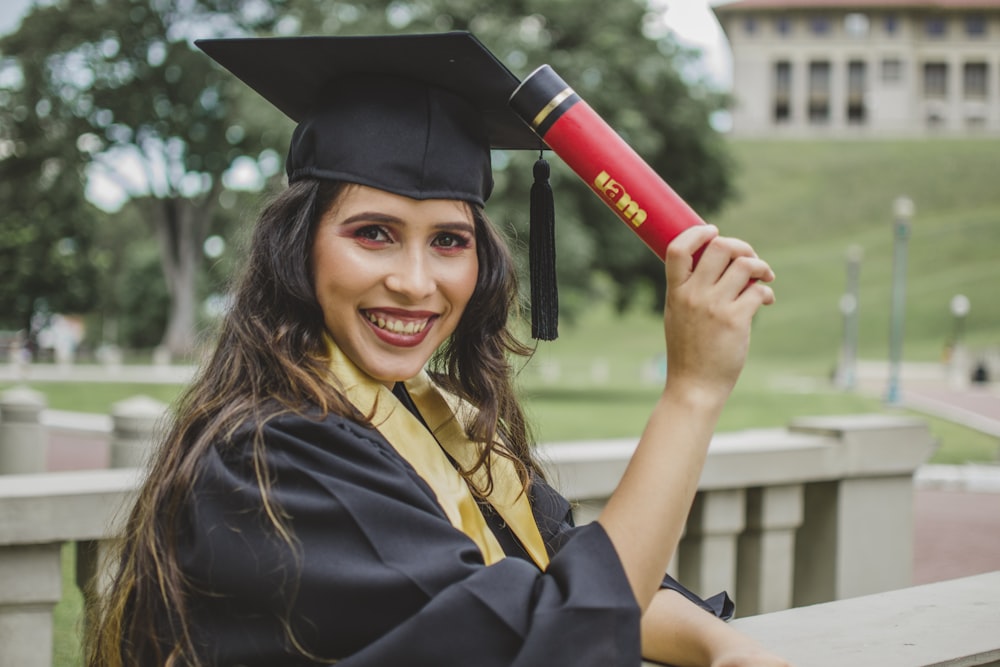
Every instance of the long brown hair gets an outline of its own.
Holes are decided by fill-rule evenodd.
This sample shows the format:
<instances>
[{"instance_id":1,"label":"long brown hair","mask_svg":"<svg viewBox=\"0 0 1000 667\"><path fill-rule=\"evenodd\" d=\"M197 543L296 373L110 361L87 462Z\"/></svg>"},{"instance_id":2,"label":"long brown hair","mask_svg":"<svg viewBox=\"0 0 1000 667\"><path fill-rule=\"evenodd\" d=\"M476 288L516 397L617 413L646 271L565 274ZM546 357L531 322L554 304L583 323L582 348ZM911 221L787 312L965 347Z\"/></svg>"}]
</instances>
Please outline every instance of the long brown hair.
<instances>
[{"instance_id":1,"label":"long brown hair","mask_svg":"<svg viewBox=\"0 0 1000 667\"><path fill-rule=\"evenodd\" d=\"M259 436L251 439L252 454L262 505L277 535L291 546L295 542L280 509L270 498L266 444L259 435L262 424L281 413L337 413L367 424L367 419L330 383L322 312L314 294L310 253L318 221L335 202L346 185L330 181L306 180L291 184L264 209L253 232L247 260L213 352L190 387L178 399L172 424L159 446L118 545L116 574L107 592L95 603L86 639L87 663L90 667L202 664L193 643L185 611L189 591L174 542L182 512L199 472L199 462L210 447L227 446L237 428L254 425ZM542 474L531 454L529 431L514 392L511 356L531 353L508 329L508 315L517 305L517 282L508 248L478 207L473 207L479 270L476 288L453 336L434 356L434 378L446 388L479 408L467 431L474 441L488 443L478 464L487 466L491 450L514 461L526 486L532 474ZM473 487L478 495L490 491ZM461 471L468 479L474 471Z\"/></svg>"}]
</instances>

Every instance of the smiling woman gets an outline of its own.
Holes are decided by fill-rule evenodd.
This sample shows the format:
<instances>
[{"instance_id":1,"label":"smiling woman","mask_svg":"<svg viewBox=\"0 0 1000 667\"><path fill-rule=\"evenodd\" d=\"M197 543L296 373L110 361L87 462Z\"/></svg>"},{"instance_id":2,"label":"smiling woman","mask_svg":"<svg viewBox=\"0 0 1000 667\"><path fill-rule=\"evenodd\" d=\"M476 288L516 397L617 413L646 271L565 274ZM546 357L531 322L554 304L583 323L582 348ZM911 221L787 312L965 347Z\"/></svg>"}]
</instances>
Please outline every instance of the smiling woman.
<instances>
[{"instance_id":1,"label":"smiling woman","mask_svg":"<svg viewBox=\"0 0 1000 667\"><path fill-rule=\"evenodd\" d=\"M770 268L748 246L706 225L678 236L668 251L666 276L671 287L664 315L670 374L627 473L598 522L575 528L568 503L544 480L513 385L512 360L531 352L507 327L519 297L511 255L483 211L492 189L490 147L540 149L541 143L506 105L519 81L468 32L436 35L215 40L199 45L297 122L286 166L290 185L262 213L213 354L180 402L129 517L112 582L88 630L90 667L157 665L507 666L636 666L644 656L678 665L781 665L716 617L733 612L725 595L704 602L664 574L683 527L714 425L743 365L752 314L773 299Z\"/></svg>"}]
</instances>

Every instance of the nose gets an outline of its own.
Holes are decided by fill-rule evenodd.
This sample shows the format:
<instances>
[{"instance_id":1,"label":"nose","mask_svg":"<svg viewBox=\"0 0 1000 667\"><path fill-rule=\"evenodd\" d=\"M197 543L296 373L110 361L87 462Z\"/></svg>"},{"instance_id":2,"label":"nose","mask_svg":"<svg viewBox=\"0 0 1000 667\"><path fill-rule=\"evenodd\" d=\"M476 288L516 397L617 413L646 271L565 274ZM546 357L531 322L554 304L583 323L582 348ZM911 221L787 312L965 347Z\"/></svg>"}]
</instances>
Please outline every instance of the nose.
<instances>
[{"instance_id":1,"label":"nose","mask_svg":"<svg viewBox=\"0 0 1000 667\"><path fill-rule=\"evenodd\" d=\"M412 302L418 302L432 295L437 290L437 281L430 263L422 252L411 252L398 257L397 262L387 274L385 280L386 287L391 291L402 295Z\"/></svg>"}]
</instances>

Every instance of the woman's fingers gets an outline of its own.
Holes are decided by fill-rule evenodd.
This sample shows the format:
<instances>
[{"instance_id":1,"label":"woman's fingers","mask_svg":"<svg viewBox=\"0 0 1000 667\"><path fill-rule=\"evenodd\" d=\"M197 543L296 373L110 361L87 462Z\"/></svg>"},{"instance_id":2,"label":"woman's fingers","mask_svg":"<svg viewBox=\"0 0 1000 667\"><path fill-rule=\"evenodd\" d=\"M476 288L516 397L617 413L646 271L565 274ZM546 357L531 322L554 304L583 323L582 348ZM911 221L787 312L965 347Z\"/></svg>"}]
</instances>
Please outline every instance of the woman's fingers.
<instances>
[{"instance_id":1,"label":"woman's fingers","mask_svg":"<svg viewBox=\"0 0 1000 667\"><path fill-rule=\"evenodd\" d=\"M668 288L682 285L691 277L698 259L696 255L714 239L718 237L718 229L712 225L696 225L684 231L672 240L666 251L666 276Z\"/></svg>"},{"instance_id":2,"label":"woman's fingers","mask_svg":"<svg viewBox=\"0 0 1000 667\"><path fill-rule=\"evenodd\" d=\"M766 262L758 257L751 246L742 240L719 236L715 230L698 229L695 233L679 235L668 249L668 288L664 319L670 375L689 386L706 387L715 392L728 392L738 376L746 357L752 317L759 308L774 301L774 293L766 283L774 280L774 273Z\"/></svg>"}]
</instances>

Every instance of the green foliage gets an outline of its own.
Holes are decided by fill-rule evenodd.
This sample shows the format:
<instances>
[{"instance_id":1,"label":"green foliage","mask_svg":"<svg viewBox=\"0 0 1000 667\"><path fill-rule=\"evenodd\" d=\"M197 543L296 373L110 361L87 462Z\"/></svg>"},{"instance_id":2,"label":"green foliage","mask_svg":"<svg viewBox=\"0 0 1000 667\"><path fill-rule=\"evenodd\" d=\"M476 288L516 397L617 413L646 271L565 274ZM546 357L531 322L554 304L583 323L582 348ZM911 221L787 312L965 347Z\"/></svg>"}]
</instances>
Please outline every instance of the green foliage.
<instances>
[{"instance_id":1,"label":"green foliage","mask_svg":"<svg viewBox=\"0 0 1000 667\"><path fill-rule=\"evenodd\" d=\"M51 112L51 104L24 80L41 64L29 61L20 70L7 58L0 55L0 79L8 84L0 87L0 106L5 110L0 116L0 200L4 209L0 221L0 328L29 330L31 316L35 311L76 313L91 310L97 298L94 288L93 241L96 219L93 208L84 201L79 167L71 139L67 141L64 121Z\"/></svg>"},{"instance_id":2,"label":"green foliage","mask_svg":"<svg viewBox=\"0 0 1000 667\"><path fill-rule=\"evenodd\" d=\"M0 127L0 169L20 175L18 194L23 200L24 219L11 218L5 224L19 231L34 225L45 229L34 237L3 235L21 246L43 246L50 239L69 238L82 247L79 237L92 227L93 211L83 203L82 173L101 175L117 184L126 198L139 200L146 225L155 233L171 305L164 343L176 353L190 352L194 345L195 299L193 295L202 261L201 248L223 189L222 175L237 159L266 157L276 163L265 151L283 141L286 134L269 129L278 115L274 110L244 114L238 104L247 91L189 44L194 36L238 33L270 27L280 3L271 7L252 0L193 0L181 3L146 0L57 0L33 7L16 32L0 40L4 71L0 95L13 112ZM34 262L18 285L30 284L46 274L57 280L61 274L43 262ZM73 179L54 196L45 182L56 165ZM82 265L93 273L95 259L78 251ZM32 292L21 289L26 305L30 310ZM95 280L77 280L91 287Z\"/></svg>"}]
</instances>

